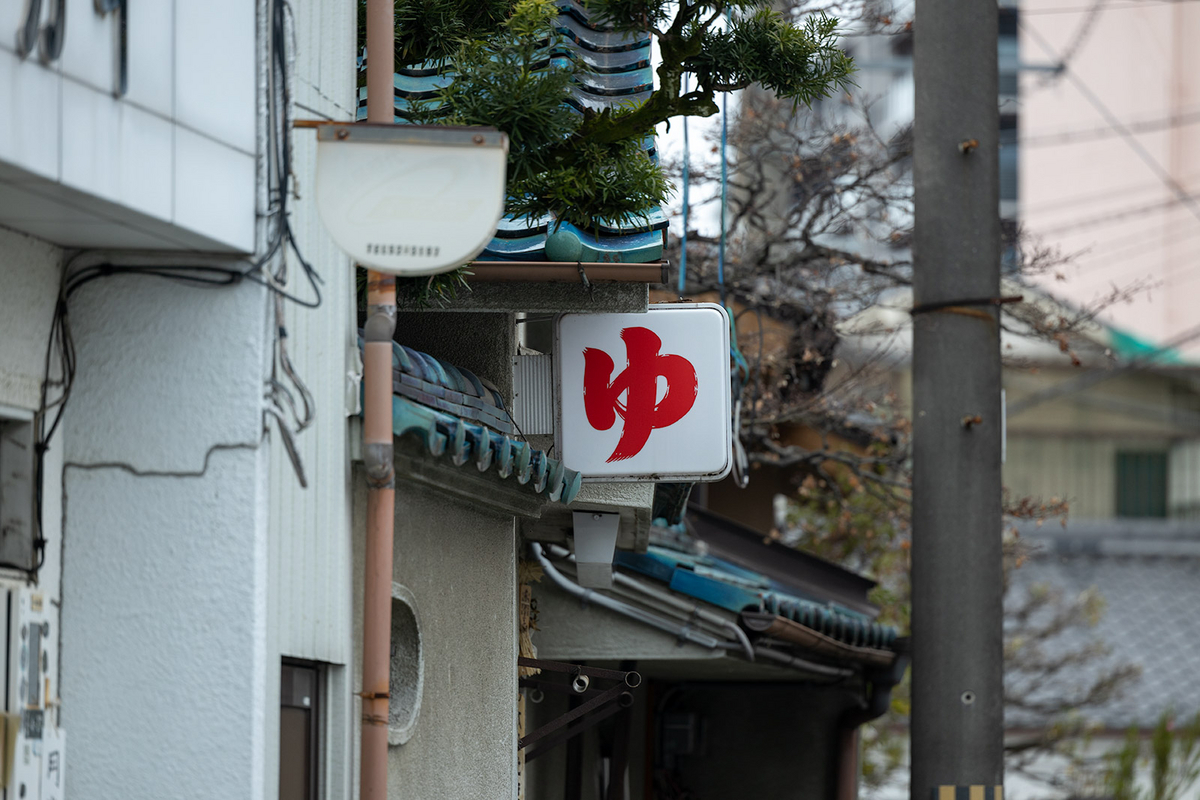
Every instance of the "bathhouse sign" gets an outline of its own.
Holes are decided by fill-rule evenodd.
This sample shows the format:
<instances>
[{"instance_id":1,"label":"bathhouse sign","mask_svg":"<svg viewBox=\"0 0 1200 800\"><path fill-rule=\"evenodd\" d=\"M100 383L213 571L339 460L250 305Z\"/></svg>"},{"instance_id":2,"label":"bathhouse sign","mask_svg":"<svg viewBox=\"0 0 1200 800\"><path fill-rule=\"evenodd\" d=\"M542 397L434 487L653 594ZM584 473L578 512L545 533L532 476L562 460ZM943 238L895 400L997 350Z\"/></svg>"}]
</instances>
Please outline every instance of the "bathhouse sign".
<instances>
[{"instance_id":1,"label":"bathhouse sign","mask_svg":"<svg viewBox=\"0 0 1200 800\"><path fill-rule=\"evenodd\" d=\"M555 443L565 465L594 481L666 480L711 481L722 479L731 467L731 396L729 362L729 321L725 310L716 304L658 305L643 314L564 314L556 320L556 361L558 420Z\"/></svg>"}]
</instances>

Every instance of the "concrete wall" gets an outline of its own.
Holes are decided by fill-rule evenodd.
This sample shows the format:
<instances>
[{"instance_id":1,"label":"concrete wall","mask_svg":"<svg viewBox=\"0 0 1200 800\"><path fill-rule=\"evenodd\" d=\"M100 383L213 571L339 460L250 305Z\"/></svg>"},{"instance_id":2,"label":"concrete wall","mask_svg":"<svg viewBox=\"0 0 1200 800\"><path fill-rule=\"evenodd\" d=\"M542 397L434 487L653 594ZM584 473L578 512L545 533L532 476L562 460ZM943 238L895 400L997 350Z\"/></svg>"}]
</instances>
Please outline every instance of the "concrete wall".
<instances>
[{"instance_id":1,"label":"concrete wall","mask_svg":"<svg viewBox=\"0 0 1200 800\"><path fill-rule=\"evenodd\" d=\"M425 312L403 312L398 315L395 338L400 343L472 372L482 379L493 383L507 403L511 403L513 390L511 357L516 354L516 334L513 314L505 312L483 312L468 314L429 311Z\"/></svg>"},{"instance_id":2,"label":"concrete wall","mask_svg":"<svg viewBox=\"0 0 1200 800\"><path fill-rule=\"evenodd\" d=\"M390 750L389 794L409 800L442 800L446 798L503 798L513 796L516 779L517 634L515 521L512 516L489 511L479 504L468 505L437 492L400 483L397 490L394 579L411 590L421 625L424 650L424 682L420 713L411 740ZM355 473L355 576L363 573L362 539L365 517L366 489L360 470ZM361 643L361 583L356 581L355 640ZM354 675L356 691L361 687L361 672L356 663ZM356 662L361 658L360 644L355 649Z\"/></svg>"},{"instance_id":3,"label":"concrete wall","mask_svg":"<svg viewBox=\"0 0 1200 800\"><path fill-rule=\"evenodd\" d=\"M266 684L266 452L262 437L261 400L267 342L266 290L248 284L235 289L199 289L155 278L118 276L92 282L73 296L71 310L78 355L75 390L65 418L63 585L62 722L69 734L68 787L73 798L158 798L263 797Z\"/></svg>"},{"instance_id":4,"label":"concrete wall","mask_svg":"<svg viewBox=\"0 0 1200 800\"><path fill-rule=\"evenodd\" d=\"M0 357L0 404L32 411L37 409L40 397L40 387L44 375L46 346L58 293L63 252L58 248L18 232L0 228Z\"/></svg>"}]
</instances>

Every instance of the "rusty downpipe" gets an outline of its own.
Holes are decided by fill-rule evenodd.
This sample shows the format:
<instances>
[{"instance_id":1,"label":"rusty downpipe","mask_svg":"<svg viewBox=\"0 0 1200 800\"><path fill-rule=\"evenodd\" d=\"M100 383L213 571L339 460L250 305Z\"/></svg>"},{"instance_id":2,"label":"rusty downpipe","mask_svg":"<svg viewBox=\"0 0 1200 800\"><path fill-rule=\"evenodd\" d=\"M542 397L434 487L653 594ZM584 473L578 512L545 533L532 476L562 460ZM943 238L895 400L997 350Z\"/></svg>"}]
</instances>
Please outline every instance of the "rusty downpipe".
<instances>
[{"instance_id":1,"label":"rusty downpipe","mask_svg":"<svg viewBox=\"0 0 1200 800\"><path fill-rule=\"evenodd\" d=\"M902 679L910 663L911 655L910 639L905 637L896 640L892 648L896 654L892 663L886 667L874 666L866 669L863 678L868 687L866 702L845 710L838 720L835 732L837 749L833 766L834 778L833 785L835 800L855 800L858 796L860 726L882 716L890 709L892 690Z\"/></svg>"},{"instance_id":2,"label":"rusty downpipe","mask_svg":"<svg viewBox=\"0 0 1200 800\"><path fill-rule=\"evenodd\" d=\"M395 505L395 480L393 454L392 380L392 344L396 321L396 278L373 271L368 272L368 317L364 327L363 379L364 385L363 451L368 488L363 605L362 712L360 767L360 800L387 800L387 782L391 615ZM394 29L394 0L367 0L366 29L368 60L368 122L394 123L393 75Z\"/></svg>"}]
</instances>

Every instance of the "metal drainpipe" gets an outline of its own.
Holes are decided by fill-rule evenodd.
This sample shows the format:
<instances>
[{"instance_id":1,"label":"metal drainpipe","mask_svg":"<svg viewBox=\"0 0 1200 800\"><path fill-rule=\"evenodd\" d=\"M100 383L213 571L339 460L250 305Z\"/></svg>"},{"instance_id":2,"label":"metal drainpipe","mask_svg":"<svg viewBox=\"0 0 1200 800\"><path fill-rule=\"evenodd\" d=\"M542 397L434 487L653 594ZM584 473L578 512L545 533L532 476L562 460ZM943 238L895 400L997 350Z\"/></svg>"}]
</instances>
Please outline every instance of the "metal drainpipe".
<instances>
[{"instance_id":1,"label":"metal drainpipe","mask_svg":"<svg viewBox=\"0 0 1200 800\"><path fill-rule=\"evenodd\" d=\"M891 666L868 670L864 676L870 687L866 704L848 709L839 717L835 733L837 740L837 752L835 768L835 800L855 800L858 796L860 726L880 717L890 709L892 689L902 680L910 662L910 639L900 637L894 645L896 656Z\"/></svg>"},{"instance_id":2,"label":"metal drainpipe","mask_svg":"<svg viewBox=\"0 0 1200 800\"><path fill-rule=\"evenodd\" d=\"M396 321L395 277L372 271L368 272L368 317L364 327L363 380L364 384L364 459L369 490L364 555L362 702L362 719L360 765L360 800L387 800L391 611L395 506L395 479L393 457L392 376L392 344ZM368 122L391 124L394 120L394 97L393 93L394 11L393 0L367 0L366 29L368 60Z\"/></svg>"}]
</instances>

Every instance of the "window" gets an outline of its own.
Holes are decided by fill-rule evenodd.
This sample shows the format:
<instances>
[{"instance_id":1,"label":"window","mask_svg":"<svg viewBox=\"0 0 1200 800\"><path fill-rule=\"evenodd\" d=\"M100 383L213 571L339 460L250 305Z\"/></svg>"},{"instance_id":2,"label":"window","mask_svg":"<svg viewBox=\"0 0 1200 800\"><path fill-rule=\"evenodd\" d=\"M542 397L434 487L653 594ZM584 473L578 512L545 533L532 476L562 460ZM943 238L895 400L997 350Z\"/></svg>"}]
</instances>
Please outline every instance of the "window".
<instances>
[{"instance_id":1,"label":"window","mask_svg":"<svg viewBox=\"0 0 1200 800\"><path fill-rule=\"evenodd\" d=\"M320 739L319 733L321 668L314 664L287 660L282 664L281 685L279 784L279 800L318 800L318 790Z\"/></svg>"},{"instance_id":2,"label":"window","mask_svg":"<svg viewBox=\"0 0 1200 800\"><path fill-rule=\"evenodd\" d=\"M1015 113L1000 113L1000 147L999 156L1000 200L1016 202L1018 198L1019 152L1018 135L1018 119Z\"/></svg>"},{"instance_id":3,"label":"window","mask_svg":"<svg viewBox=\"0 0 1200 800\"><path fill-rule=\"evenodd\" d=\"M1167 454L1163 452L1118 452L1117 456L1116 473L1117 517L1167 517Z\"/></svg>"}]
</instances>

